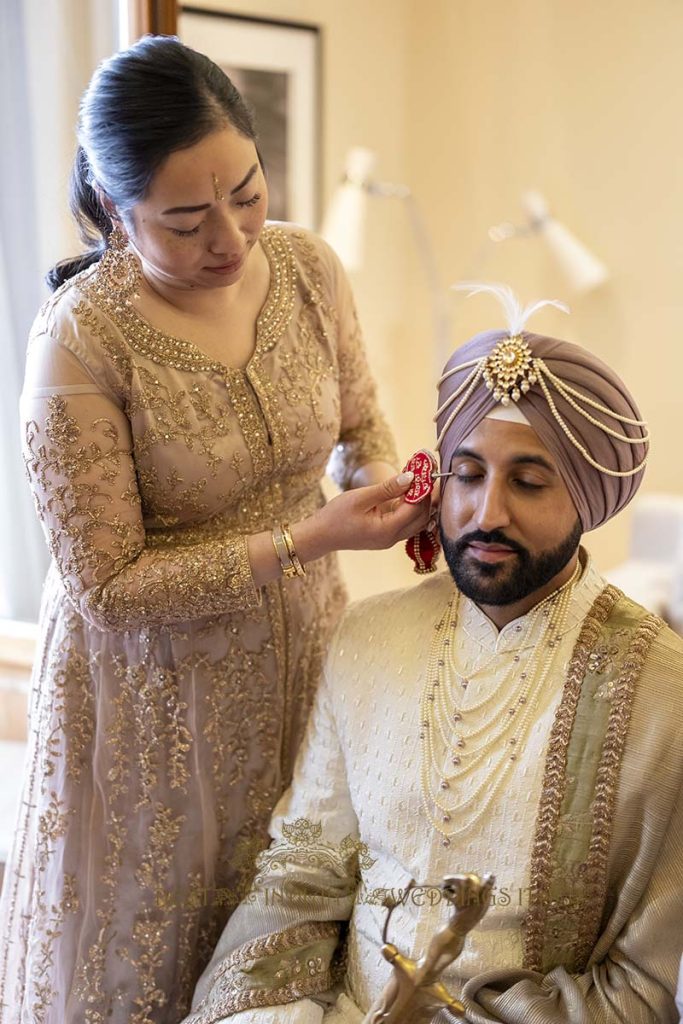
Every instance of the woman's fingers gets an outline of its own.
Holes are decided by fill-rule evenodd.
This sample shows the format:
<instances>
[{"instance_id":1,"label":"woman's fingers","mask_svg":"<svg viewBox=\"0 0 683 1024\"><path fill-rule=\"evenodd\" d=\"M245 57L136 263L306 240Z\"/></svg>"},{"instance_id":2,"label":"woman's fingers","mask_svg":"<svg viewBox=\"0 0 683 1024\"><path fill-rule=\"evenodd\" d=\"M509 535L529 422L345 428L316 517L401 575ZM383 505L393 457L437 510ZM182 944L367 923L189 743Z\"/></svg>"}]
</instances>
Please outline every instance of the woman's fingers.
<instances>
[{"instance_id":1,"label":"woman's fingers","mask_svg":"<svg viewBox=\"0 0 683 1024\"><path fill-rule=\"evenodd\" d=\"M364 505L369 509L381 506L398 498L402 498L409 489L414 479L414 474L410 472L403 472L397 476L392 476L377 484L357 489L356 496L362 497Z\"/></svg>"},{"instance_id":2,"label":"woman's fingers","mask_svg":"<svg viewBox=\"0 0 683 1024\"><path fill-rule=\"evenodd\" d=\"M411 485L413 477L412 473L403 473L389 478L380 483L347 491L334 499L320 511L326 524L324 528L331 550L355 549L355 550L388 548L426 528L429 519L430 505L428 497L418 504L406 503L404 496Z\"/></svg>"}]
</instances>

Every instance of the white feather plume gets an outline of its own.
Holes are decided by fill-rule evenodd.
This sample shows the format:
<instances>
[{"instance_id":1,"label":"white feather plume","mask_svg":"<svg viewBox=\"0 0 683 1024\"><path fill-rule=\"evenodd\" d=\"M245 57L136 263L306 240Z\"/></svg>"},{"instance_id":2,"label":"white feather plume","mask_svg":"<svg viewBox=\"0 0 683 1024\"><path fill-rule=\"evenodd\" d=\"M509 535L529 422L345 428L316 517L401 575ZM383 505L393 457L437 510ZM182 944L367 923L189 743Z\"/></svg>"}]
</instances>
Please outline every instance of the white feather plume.
<instances>
[{"instance_id":1,"label":"white feather plume","mask_svg":"<svg viewBox=\"0 0 683 1024\"><path fill-rule=\"evenodd\" d=\"M459 282L453 285L452 289L460 291L468 291L468 297L481 293L489 293L495 296L502 305L507 321L509 333L511 337L518 335L524 330L527 322L533 314L543 307L552 306L566 313L570 312L569 307L564 303L558 300L540 300L523 307L509 285L480 282L471 282Z\"/></svg>"}]
</instances>

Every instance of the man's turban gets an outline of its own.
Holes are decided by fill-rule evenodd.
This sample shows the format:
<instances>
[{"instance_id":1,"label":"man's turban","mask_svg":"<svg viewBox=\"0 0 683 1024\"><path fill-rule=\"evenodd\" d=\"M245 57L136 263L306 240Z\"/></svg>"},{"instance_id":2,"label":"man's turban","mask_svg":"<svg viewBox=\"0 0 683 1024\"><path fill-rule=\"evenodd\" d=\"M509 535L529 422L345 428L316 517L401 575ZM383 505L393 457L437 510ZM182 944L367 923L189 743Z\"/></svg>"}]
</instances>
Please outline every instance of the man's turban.
<instances>
[{"instance_id":1,"label":"man's turban","mask_svg":"<svg viewBox=\"0 0 683 1024\"><path fill-rule=\"evenodd\" d=\"M525 332L513 335L502 331L488 331L474 337L455 352L446 365L439 386L439 408L437 420L442 471L449 471L453 453L485 417L501 404L516 405L547 449L551 452L574 503L585 532L604 524L631 500L641 484L648 446L647 430L634 401L619 377L595 355L575 344Z\"/></svg>"}]
</instances>

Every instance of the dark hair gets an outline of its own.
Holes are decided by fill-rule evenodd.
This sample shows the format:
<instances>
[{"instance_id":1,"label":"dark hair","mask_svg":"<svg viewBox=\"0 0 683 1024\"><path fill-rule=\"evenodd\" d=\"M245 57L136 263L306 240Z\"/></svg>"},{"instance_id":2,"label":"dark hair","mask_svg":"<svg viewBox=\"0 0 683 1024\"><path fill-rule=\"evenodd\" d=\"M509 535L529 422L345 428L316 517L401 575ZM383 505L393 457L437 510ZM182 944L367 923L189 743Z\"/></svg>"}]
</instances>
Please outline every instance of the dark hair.
<instances>
[{"instance_id":1,"label":"dark hair","mask_svg":"<svg viewBox=\"0 0 683 1024\"><path fill-rule=\"evenodd\" d=\"M79 256L59 262L46 276L52 290L101 257L114 226L94 187L95 182L122 214L143 198L157 169L172 152L189 147L228 124L249 140L256 138L253 116L233 83L212 60L168 36L146 36L126 50L116 54L99 65L81 102L78 136L79 142L70 180L70 206L88 250Z\"/></svg>"}]
</instances>

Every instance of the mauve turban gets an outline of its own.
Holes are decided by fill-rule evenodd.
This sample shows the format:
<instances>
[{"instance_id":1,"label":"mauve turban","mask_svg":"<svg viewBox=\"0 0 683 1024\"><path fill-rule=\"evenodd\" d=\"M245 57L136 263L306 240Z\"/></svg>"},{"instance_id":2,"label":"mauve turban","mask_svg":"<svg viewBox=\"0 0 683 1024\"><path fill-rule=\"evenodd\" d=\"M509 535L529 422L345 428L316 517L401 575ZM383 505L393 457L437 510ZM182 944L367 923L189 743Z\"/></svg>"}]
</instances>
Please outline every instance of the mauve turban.
<instances>
[{"instance_id":1,"label":"mauve turban","mask_svg":"<svg viewBox=\"0 0 683 1024\"><path fill-rule=\"evenodd\" d=\"M517 405L541 441L552 454L577 510L584 531L592 530L609 520L633 498L643 478L643 470L627 476L612 476L593 466L576 447L553 414L538 381L518 400ZM534 358L542 360L552 374L587 398L628 419L642 421L635 402L619 377L591 352L571 343L525 332L517 336L527 343ZM576 410L548 380L550 393L558 412L577 441L599 466L618 471L632 471L642 463L647 453L646 439L631 445L612 437ZM480 377L475 388L446 431L440 445L442 471L449 471L453 453L499 403ZM458 349L446 364L445 373L457 366L488 355L497 343L511 338L506 331L489 331L477 335ZM615 420L587 404L574 399L587 414L622 437L645 438L645 428ZM471 365L444 379L439 388L439 409L476 368ZM438 435L465 393L467 389L437 417Z\"/></svg>"}]
</instances>

